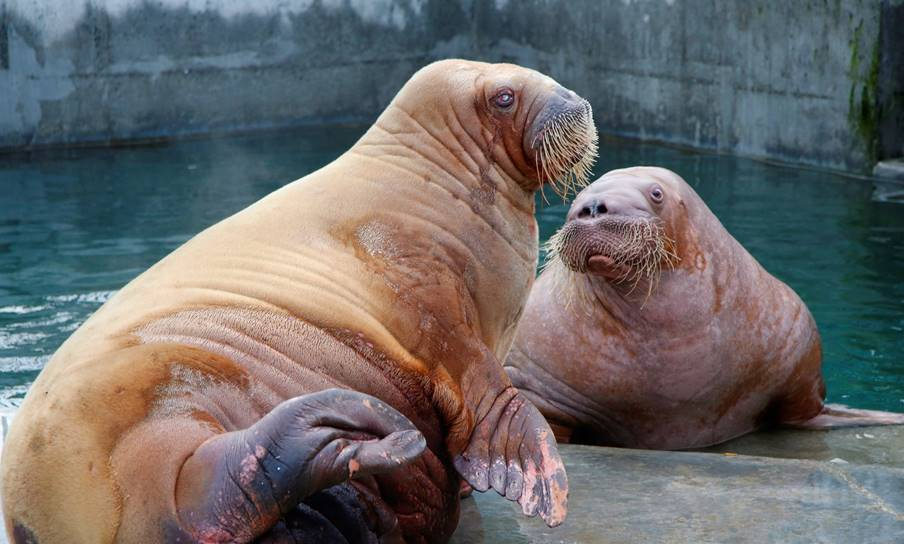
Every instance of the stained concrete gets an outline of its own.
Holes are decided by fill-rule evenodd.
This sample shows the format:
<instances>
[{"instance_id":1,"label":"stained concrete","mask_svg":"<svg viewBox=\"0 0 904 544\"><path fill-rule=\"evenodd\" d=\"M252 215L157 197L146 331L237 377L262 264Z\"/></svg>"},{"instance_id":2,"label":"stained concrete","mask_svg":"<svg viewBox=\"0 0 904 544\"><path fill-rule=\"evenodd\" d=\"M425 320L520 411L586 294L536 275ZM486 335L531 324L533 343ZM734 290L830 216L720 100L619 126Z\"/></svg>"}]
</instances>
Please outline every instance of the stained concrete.
<instances>
[{"instance_id":1,"label":"stained concrete","mask_svg":"<svg viewBox=\"0 0 904 544\"><path fill-rule=\"evenodd\" d=\"M703 453L658 452L574 446L560 447L568 474L570 487L568 520L559 528L549 529L540 520L524 518L516 506L490 491L463 502L462 521L452 541L459 544L581 543L611 544L648 542L665 543L814 543L863 544L904 542L904 469Z\"/></svg>"},{"instance_id":2,"label":"stained concrete","mask_svg":"<svg viewBox=\"0 0 904 544\"><path fill-rule=\"evenodd\" d=\"M423 7L416 0L294 1L257 0L203 1L166 0L4 0L0 40L9 68L0 72L0 87L8 96L0 102L0 146L20 147L155 138L270 128L331 121L370 119L386 105L400 86L417 68L434 59L456 54L461 48L445 44L456 37L440 28L442 20L455 27L464 16L458 6L439 1Z\"/></svg>"},{"instance_id":3,"label":"stained concrete","mask_svg":"<svg viewBox=\"0 0 904 544\"><path fill-rule=\"evenodd\" d=\"M896 76L904 36L891 30L901 15L900 0L731 0L175 0L0 0L0 148L24 148L175 137L260 129L330 121L374 119L413 71L432 60L454 56L518 63L545 71L590 100L602 131L774 159L860 171L868 169L886 141L893 149L903 130L876 103L904 92L904 80Z\"/></svg>"}]
</instances>

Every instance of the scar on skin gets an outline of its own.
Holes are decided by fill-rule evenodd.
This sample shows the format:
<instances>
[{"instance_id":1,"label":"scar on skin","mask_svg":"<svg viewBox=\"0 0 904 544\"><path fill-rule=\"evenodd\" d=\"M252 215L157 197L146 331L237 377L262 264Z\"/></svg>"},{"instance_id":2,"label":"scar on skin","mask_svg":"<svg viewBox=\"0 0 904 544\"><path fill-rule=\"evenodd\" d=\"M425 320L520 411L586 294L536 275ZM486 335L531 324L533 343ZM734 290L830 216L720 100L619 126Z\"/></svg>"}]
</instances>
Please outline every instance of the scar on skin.
<instances>
[{"instance_id":1,"label":"scar on skin","mask_svg":"<svg viewBox=\"0 0 904 544\"><path fill-rule=\"evenodd\" d=\"M267 452L263 446L257 445L254 452L247 455L241 462L241 470L239 476L240 481L243 486L247 486L252 483L260 466L260 460L263 459Z\"/></svg>"}]
</instances>

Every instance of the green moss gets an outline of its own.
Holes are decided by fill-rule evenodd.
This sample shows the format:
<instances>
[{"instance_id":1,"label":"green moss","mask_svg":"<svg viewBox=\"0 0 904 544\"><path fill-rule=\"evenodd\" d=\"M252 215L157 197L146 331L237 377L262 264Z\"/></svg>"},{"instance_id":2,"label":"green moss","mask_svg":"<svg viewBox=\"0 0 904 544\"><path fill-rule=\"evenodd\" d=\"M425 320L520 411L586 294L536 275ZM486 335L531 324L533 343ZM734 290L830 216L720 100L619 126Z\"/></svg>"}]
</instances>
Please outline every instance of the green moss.
<instances>
[{"instance_id":1,"label":"green moss","mask_svg":"<svg viewBox=\"0 0 904 544\"><path fill-rule=\"evenodd\" d=\"M861 21L856 28L850 43L851 49L851 55L849 76L855 81L860 78L859 71L859 56L860 58L859 50L862 31L863 26L863 22Z\"/></svg>"},{"instance_id":2,"label":"green moss","mask_svg":"<svg viewBox=\"0 0 904 544\"><path fill-rule=\"evenodd\" d=\"M851 45L851 56L850 67L851 89L849 95L849 121L855 132L861 139L867 161L871 164L877 160L879 137L879 127L880 113L878 97L878 86L880 59L880 49L878 36L876 37L870 59L870 64L865 73L861 73L861 63L860 45L863 25L862 20L855 30Z\"/></svg>"}]
</instances>

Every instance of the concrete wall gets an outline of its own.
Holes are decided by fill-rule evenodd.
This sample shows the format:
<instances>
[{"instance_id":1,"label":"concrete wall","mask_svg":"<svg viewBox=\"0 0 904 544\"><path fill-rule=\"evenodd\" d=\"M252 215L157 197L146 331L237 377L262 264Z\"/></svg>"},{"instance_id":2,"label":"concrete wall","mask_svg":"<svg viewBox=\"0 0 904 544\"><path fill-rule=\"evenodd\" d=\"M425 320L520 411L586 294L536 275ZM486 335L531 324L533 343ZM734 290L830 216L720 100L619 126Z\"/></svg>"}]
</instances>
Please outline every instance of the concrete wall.
<instances>
[{"instance_id":1,"label":"concrete wall","mask_svg":"<svg viewBox=\"0 0 904 544\"><path fill-rule=\"evenodd\" d=\"M886 31L881 41L882 12L894 12L901 0L632 0L0 0L0 109L0 147L23 148L50 145L114 141L285 126L328 120L371 120L413 71L431 60L452 56L515 62L540 69L592 101L601 131L837 168L865 170L885 148L878 135L890 141L903 130L881 119L879 94L900 92L904 81L879 75L883 48L904 46L898 37Z\"/></svg>"}]
</instances>

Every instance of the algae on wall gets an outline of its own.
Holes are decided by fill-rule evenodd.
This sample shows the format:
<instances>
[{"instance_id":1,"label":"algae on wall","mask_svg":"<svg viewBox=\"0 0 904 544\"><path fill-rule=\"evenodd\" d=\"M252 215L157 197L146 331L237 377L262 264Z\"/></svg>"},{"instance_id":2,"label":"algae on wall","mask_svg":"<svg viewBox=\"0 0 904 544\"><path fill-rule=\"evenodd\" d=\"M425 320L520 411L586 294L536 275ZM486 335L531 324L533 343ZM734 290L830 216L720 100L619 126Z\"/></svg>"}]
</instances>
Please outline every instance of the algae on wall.
<instances>
[{"instance_id":1,"label":"algae on wall","mask_svg":"<svg viewBox=\"0 0 904 544\"><path fill-rule=\"evenodd\" d=\"M875 36L864 36L861 23L857 28L851 40L849 116L852 131L857 135L868 166L879 160L904 156L904 0L883 0L880 7L880 21L878 31Z\"/></svg>"},{"instance_id":2,"label":"algae on wall","mask_svg":"<svg viewBox=\"0 0 904 544\"><path fill-rule=\"evenodd\" d=\"M880 40L878 34L864 38L862 21L857 27L851 40L851 51L850 72L851 84L848 115L853 130L860 138L858 144L862 146L866 161L870 165L876 162L878 157L880 111L878 97L878 88L880 56ZM868 47L869 54L864 51L864 45Z\"/></svg>"}]
</instances>

